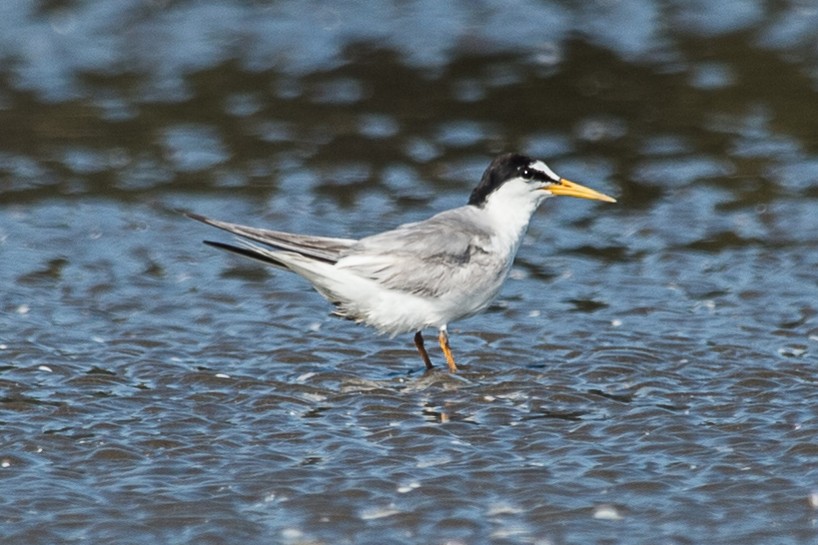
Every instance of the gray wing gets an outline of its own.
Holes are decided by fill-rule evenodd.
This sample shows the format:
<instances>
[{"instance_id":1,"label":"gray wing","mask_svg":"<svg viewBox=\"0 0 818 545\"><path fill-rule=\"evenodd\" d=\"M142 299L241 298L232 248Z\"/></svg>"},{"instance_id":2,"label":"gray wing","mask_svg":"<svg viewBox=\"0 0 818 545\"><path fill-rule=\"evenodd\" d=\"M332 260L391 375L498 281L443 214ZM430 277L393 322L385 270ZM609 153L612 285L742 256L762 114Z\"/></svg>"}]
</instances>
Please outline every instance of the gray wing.
<instances>
[{"instance_id":1,"label":"gray wing","mask_svg":"<svg viewBox=\"0 0 818 545\"><path fill-rule=\"evenodd\" d=\"M357 241L353 239L335 238L296 234L250 227L216 220L193 213L186 213L187 216L193 219L224 230L240 237L279 249L290 251L312 258L331 263L335 263L343 253L353 246ZM224 244L205 241L209 244L268 262L269 258L263 258L252 254L252 246L239 248Z\"/></svg>"},{"instance_id":2,"label":"gray wing","mask_svg":"<svg viewBox=\"0 0 818 545\"><path fill-rule=\"evenodd\" d=\"M504 273L505 263L490 252L492 234L468 206L444 212L421 222L402 225L393 230L362 239L343 253L337 264L338 268L346 268L360 275L376 281L388 288L420 295L436 297L444 294L473 289L475 285L474 272L480 270L483 278L493 280Z\"/></svg>"}]
</instances>

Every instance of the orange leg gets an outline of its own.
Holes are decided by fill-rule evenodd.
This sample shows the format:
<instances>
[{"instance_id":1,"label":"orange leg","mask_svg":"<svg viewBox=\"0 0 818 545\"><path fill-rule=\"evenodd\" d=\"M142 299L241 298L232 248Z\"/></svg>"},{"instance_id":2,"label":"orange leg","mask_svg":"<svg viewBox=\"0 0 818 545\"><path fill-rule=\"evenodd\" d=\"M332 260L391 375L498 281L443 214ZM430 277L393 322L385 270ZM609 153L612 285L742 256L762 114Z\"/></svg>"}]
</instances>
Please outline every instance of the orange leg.
<instances>
[{"instance_id":1,"label":"orange leg","mask_svg":"<svg viewBox=\"0 0 818 545\"><path fill-rule=\"evenodd\" d=\"M448 335L445 326L440 329L439 338L439 342L442 350L447 361L450 372L456 372L457 368L449 343Z\"/></svg>"},{"instance_id":2,"label":"orange leg","mask_svg":"<svg viewBox=\"0 0 818 545\"><path fill-rule=\"evenodd\" d=\"M424 340L421 331L415 333L414 339L415 345L427 369L432 369L433 365L425 348L424 344Z\"/></svg>"}]
</instances>

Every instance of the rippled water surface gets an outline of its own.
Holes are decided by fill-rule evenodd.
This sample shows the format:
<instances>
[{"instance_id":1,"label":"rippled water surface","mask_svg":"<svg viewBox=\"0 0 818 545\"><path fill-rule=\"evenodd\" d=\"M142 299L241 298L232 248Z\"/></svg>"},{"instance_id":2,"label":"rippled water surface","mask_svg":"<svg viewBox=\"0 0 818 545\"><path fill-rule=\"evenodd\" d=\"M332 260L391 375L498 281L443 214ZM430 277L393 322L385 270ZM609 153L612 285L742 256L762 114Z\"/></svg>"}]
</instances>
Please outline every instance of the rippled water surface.
<instances>
[{"instance_id":1,"label":"rippled water surface","mask_svg":"<svg viewBox=\"0 0 818 545\"><path fill-rule=\"evenodd\" d=\"M0 539L3 543L566 544L810 544L818 541L818 13L812 2L705 1L535 2L145 2L10 2L0 8L0 386ZM409 334L390 339L329 316L329 307L302 279L201 245L219 234L178 214L176 208L263 227L349 237L370 234L462 204L493 155L511 149L542 157L557 173L618 197L616 204L552 198L538 211L501 297L485 314L449 326L462 373L424 372Z\"/></svg>"}]
</instances>

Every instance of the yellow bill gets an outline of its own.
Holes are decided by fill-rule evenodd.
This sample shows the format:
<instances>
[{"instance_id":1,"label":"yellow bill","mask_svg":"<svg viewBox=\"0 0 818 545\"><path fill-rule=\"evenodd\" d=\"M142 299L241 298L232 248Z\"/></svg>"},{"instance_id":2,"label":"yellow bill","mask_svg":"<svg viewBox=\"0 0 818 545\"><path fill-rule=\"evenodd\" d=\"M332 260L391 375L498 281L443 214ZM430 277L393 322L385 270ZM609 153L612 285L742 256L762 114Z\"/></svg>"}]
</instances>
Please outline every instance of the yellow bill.
<instances>
[{"instance_id":1,"label":"yellow bill","mask_svg":"<svg viewBox=\"0 0 818 545\"><path fill-rule=\"evenodd\" d=\"M617 201L614 198L563 178L557 183L548 185L542 188L548 191L554 195L559 196L568 196L587 199L598 200L612 203Z\"/></svg>"}]
</instances>

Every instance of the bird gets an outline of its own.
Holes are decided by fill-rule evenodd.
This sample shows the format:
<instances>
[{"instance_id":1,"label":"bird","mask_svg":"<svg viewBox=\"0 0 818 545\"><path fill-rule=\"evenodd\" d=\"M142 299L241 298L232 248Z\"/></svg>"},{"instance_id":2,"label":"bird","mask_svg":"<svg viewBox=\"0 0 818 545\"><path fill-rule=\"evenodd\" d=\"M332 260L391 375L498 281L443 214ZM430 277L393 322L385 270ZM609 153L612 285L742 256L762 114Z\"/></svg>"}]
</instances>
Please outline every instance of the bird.
<instances>
[{"instance_id":1,"label":"bird","mask_svg":"<svg viewBox=\"0 0 818 545\"><path fill-rule=\"evenodd\" d=\"M437 328L438 340L450 373L459 370L449 343L448 324L472 316L486 309L497 296L508 275L534 212L544 200L554 196L568 196L614 203L614 198L558 176L541 160L517 153L506 153L492 159L465 205L440 212L425 220L401 225L393 229L358 239L299 234L252 227L218 220L187 211L190 218L236 235L237 245L205 239L205 244L294 272L307 280L318 293L335 306L333 314L375 328L380 334L395 335L414 332L414 344L427 370L434 367L426 349L422 331L428 328Z\"/></svg>"}]
</instances>

